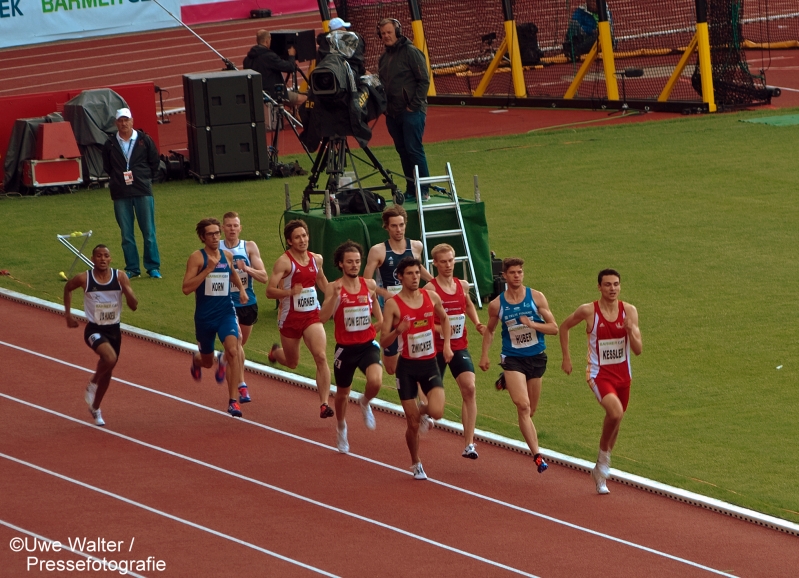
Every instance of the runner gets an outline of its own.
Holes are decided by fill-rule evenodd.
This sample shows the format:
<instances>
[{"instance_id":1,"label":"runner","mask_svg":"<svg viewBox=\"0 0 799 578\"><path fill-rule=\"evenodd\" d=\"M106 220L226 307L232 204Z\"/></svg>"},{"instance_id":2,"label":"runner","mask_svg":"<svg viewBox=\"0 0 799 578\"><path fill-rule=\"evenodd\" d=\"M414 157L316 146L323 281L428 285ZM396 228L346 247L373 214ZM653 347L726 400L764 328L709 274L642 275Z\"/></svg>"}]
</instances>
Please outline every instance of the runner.
<instances>
[{"instance_id":1,"label":"runner","mask_svg":"<svg viewBox=\"0 0 799 578\"><path fill-rule=\"evenodd\" d=\"M412 461L413 477L418 480L427 480L419 455L419 432L424 433L429 426L429 422L420 425L423 415L429 419L439 419L443 416L445 394L436 358L436 350L433 336L435 315L441 320L442 346L444 361L448 363L452 360L453 354L450 344L450 323L439 296L434 292L418 290L422 267L418 259L406 256L397 265L396 274L402 285L401 291L385 303L380 345L385 347L398 339L400 356L397 367L396 382L407 423L406 440ZM427 398L428 404L416 404L417 393L419 386Z\"/></svg>"},{"instance_id":2,"label":"runner","mask_svg":"<svg viewBox=\"0 0 799 578\"><path fill-rule=\"evenodd\" d=\"M542 386L542 377L546 369L547 359L544 335L557 335L558 327L544 294L524 285L523 259L506 257L503 261L503 275L508 288L488 305L489 320L483 338L480 368L486 372L490 366L488 355L497 325L501 322L502 349L500 366L504 369L496 383L497 389L507 389L517 409L519 428L534 458L538 473L542 473L549 467L539 452L537 433L532 418L537 408Z\"/></svg>"},{"instance_id":3,"label":"runner","mask_svg":"<svg viewBox=\"0 0 799 578\"><path fill-rule=\"evenodd\" d=\"M138 303L127 276L123 271L110 268L111 256L108 248L101 244L93 249L91 258L93 269L74 276L67 283L64 289L64 302L66 323L69 328L77 328L79 324L71 313L71 292L81 286L84 291L84 312L88 322L84 331L84 341L99 357L96 370L87 387L84 397L96 425L101 426L105 425L100 408L101 403L109 386L113 370L117 362L121 346L120 318L122 309L121 298L123 293L129 309L136 312Z\"/></svg>"},{"instance_id":4,"label":"runner","mask_svg":"<svg viewBox=\"0 0 799 578\"><path fill-rule=\"evenodd\" d=\"M371 279L378 273L376 280L378 284L377 293L379 302L382 308L386 301L401 290L401 284L396 273L397 264L404 258L409 257L421 260L423 249L422 242L404 238L407 220L407 212L400 206L394 205L385 209L382 214L383 228L389 233L389 239L384 242L372 246L369 252L364 273L364 278ZM386 372L390 375L395 374L398 358L398 344L396 341L383 348L383 361ZM421 265L421 279L427 282L431 280L433 276Z\"/></svg>"},{"instance_id":5,"label":"runner","mask_svg":"<svg viewBox=\"0 0 799 578\"><path fill-rule=\"evenodd\" d=\"M466 446L462 453L463 458L478 459L474 438L474 434L477 411L474 366L468 348L467 334L465 322L467 316L481 335L485 332L485 326L479 320L475 306L469 297L469 283L454 277L455 253L454 248L447 244L439 244L432 249L431 255L438 274L424 289L438 293L449 319L451 330L451 346L454 358L448 363L443 358L443 340L441 336L440 321L436 316L436 358L442 380L447 364L462 394L462 421Z\"/></svg>"},{"instance_id":6,"label":"runner","mask_svg":"<svg viewBox=\"0 0 799 578\"><path fill-rule=\"evenodd\" d=\"M307 224L301 220L291 220L284 228L284 236L289 249L276 260L266 293L268 298L281 300L278 322L282 345L274 344L268 356L270 362L276 362L291 369L296 368L299 362L299 346L302 339L313 356L316 366L316 382L321 403L320 418L328 418L334 415L333 409L329 407L330 373L326 359L326 335L322 324L319 319L319 306L316 287L326 292L328 282L322 269L323 257L308 251L309 235Z\"/></svg>"},{"instance_id":7,"label":"runner","mask_svg":"<svg viewBox=\"0 0 799 578\"><path fill-rule=\"evenodd\" d=\"M217 355L217 370L214 375L217 383L224 383L228 366L232 375L228 382L229 403L227 412L236 417L243 416L236 398L236 384L241 381L241 366L239 362L240 336L235 310L230 294L231 283L237 288L239 302L246 305L248 298L240 279L233 267L233 258L230 252L220 250L221 224L216 218L205 218L196 225L196 233L204 244L203 248L192 253L188 260L181 291L186 295L194 292L196 301L194 319L199 351L192 355L191 376L199 382L202 376L202 367L212 368L214 360L214 344L217 335L224 348L224 352Z\"/></svg>"},{"instance_id":8,"label":"runner","mask_svg":"<svg viewBox=\"0 0 799 578\"><path fill-rule=\"evenodd\" d=\"M616 442L621 423L628 405L631 381L630 350L637 356L642 353L642 338L638 323L638 313L635 307L618 299L620 291L620 275L615 269L604 269L598 273L599 300L581 305L560 325L560 343L563 356L562 369L568 376L573 372L569 349L569 330L585 320L588 339L588 364L586 368L586 378L590 388L605 411L597 461L591 473L598 494L609 494L606 481L610 473L611 452Z\"/></svg>"},{"instance_id":9,"label":"runner","mask_svg":"<svg viewBox=\"0 0 799 578\"><path fill-rule=\"evenodd\" d=\"M353 241L347 241L336 249L333 256L334 262L343 274L341 279L328 284L324 303L320 312L320 319L323 324L333 316L336 342L333 366L337 388L335 407L338 423L337 447L341 453L349 452L346 418L346 413L351 386L356 368L366 375L366 389L359 402L367 429L375 430L375 419L369 403L379 392L382 381L382 366L380 360L380 345L375 341L376 330L382 323L382 314L374 299L376 286L376 281L359 277L363 248ZM371 323L374 315L375 323Z\"/></svg>"},{"instance_id":10,"label":"runner","mask_svg":"<svg viewBox=\"0 0 799 578\"><path fill-rule=\"evenodd\" d=\"M222 226L225 238L221 248L232 253L235 270L246 290L248 300L246 304L240 304L238 296L238 290L235 284L231 283L230 292L237 316L241 333L239 353L241 383L235 384L239 390L239 403L247 403L251 401L247 386L244 380L244 368L245 356L243 347L247 342L253 326L258 321L258 308L256 296L253 287L253 279L265 285L268 281L268 276L261 258L259 249L255 242L240 239L241 225L238 213L231 211L223 216ZM233 376L232 371L228 376L229 381Z\"/></svg>"}]
</instances>

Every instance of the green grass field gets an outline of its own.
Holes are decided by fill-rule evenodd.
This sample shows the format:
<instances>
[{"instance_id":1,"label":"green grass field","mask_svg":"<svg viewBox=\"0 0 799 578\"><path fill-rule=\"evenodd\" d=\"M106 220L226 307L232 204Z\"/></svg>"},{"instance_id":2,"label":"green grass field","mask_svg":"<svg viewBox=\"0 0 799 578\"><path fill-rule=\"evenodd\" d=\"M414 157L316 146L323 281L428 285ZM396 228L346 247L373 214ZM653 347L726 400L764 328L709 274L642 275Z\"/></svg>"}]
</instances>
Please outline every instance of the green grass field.
<instances>
[{"instance_id":1,"label":"green grass field","mask_svg":"<svg viewBox=\"0 0 799 578\"><path fill-rule=\"evenodd\" d=\"M580 304L596 298L596 272L607 266L622 272L622 298L638 306L645 352L634 360L631 403L614 454L614 467L799 523L799 427L799 358L797 351L799 264L799 127L776 127L738 122L743 118L774 115L775 111L760 111L426 145L432 174L442 174L445 161L451 163L462 195L469 195L472 174L478 174L488 219L491 247L500 257L519 256L526 260L526 283L544 292L559 323ZM201 186L189 181L167 183L156 188L156 211L164 280L134 280L141 309L123 314L124 322L193 342L193 297L182 296L180 288L187 255L199 246L193 230L198 219L236 209L242 216L244 238L257 240L268 269L282 251L279 227L285 183L289 183L296 204L307 181L302 178L249 181ZM109 193L102 189L69 195L0 200L0 214L10 227L0 239L0 266L14 277L0 277L0 286L61 303L63 288L57 272L67 269L72 259L54 235L93 229L92 243L108 243L119 267L124 266ZM542 446L591 460L595 459L603 414L578 369L569 377L561 372L558 339L548 338L549 368L535 421ZM510 398L493 390L494 369L485 374L478 370L478 426L521 440ZM247 347L248 358L262 362L277 333L273 303L261 298L261 318ZM451 376L447 376L448 418L459 419L460 398ZM585 345L582 326L572 331L572 357L578 367ZM393 149L374 149L386 166L399 170ZM313 362L305 351L298 372L312 376ZM387 388L381 396L395 402L396 394ZM469 345L474 355L479 354L479 338ZM498 360L499 339L495 340L492 364Z\"/></svg>"}]
</instances>

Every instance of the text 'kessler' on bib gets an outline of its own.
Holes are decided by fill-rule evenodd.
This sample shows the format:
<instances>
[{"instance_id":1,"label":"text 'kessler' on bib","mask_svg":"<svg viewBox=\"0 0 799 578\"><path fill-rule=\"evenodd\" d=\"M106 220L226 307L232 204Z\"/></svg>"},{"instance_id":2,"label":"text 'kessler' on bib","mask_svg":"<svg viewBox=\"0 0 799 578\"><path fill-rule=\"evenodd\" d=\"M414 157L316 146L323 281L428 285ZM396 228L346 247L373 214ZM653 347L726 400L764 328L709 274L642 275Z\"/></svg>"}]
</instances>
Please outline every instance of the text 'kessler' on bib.
<instances>
[{"instance_id":1,"label":"text 'kessler' on bib","mask_svg":"<svg viewBox=\"0 0 799 578\"><path fill-rule=\"evenodd\" d=\"M626 362L626 338L623 338L599 340L599 360L600 366L616 364Z\"/></svg>"}]
</instances>

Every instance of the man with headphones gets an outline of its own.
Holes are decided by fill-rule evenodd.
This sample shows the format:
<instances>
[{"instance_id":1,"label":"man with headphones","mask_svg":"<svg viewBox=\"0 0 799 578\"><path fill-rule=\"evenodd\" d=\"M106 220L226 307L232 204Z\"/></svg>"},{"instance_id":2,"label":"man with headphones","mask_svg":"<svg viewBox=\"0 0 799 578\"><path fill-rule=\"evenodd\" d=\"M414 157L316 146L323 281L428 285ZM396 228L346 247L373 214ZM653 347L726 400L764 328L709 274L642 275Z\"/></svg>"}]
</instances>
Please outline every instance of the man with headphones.
<instances>
[{"instance_id":1,"label":"man with headphones","mask_svg":"<svg viewBox=\"0 0 799 578\"><path fill-rule=\"evenodd\" d=\"M427 94L430 83L424 54L402 35L402 27L398 20L390 18L380 20L377 28L378 36L383 42L385 49L379 60L379 76L385 90L387 101L386 124L400 158L406 181L405 200L415 200L414 167L418 165L420 177L428 177L429 173L422 141L426 118ZM429 198L428 186L422 186L422 201Z\"/></svg>"}]
</instances>

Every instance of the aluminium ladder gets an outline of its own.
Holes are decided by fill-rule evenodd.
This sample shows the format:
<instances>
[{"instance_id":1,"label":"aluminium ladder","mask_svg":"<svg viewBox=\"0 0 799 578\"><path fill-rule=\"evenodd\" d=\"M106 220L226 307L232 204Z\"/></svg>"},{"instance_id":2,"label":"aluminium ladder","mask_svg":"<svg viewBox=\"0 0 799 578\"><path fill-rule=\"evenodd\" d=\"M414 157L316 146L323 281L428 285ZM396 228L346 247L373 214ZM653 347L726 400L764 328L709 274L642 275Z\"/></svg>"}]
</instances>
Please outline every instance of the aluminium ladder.
<instances>
[{"instance_id":1,"label":"aluminium ladder","mask_svg":"<svg viewBox=\"0 0 799 578\"><path fill-rule=\"evenodd\" d=\"M455 255L455 263L463 263L464 277L475 294L477 307L482 309L482 302L470 250L450 163L446 162L446 175L440 176L420 177L418 165L414 167L416 194L421 230L421 238L424 254L424 262L427 269L431 272L433 260L429 255L428 240L447 237L451 238L456 237L461 238L466 254L461 256ZM454 211L458 229L428 230L425 220L424 213L434 211ZM434 190L443 193L451 199L449 202L431 204L425 205L422 201L421 185L443 184L450 186L448 191L440 187L432 186Z\"/></svg>"}]
</instances>

